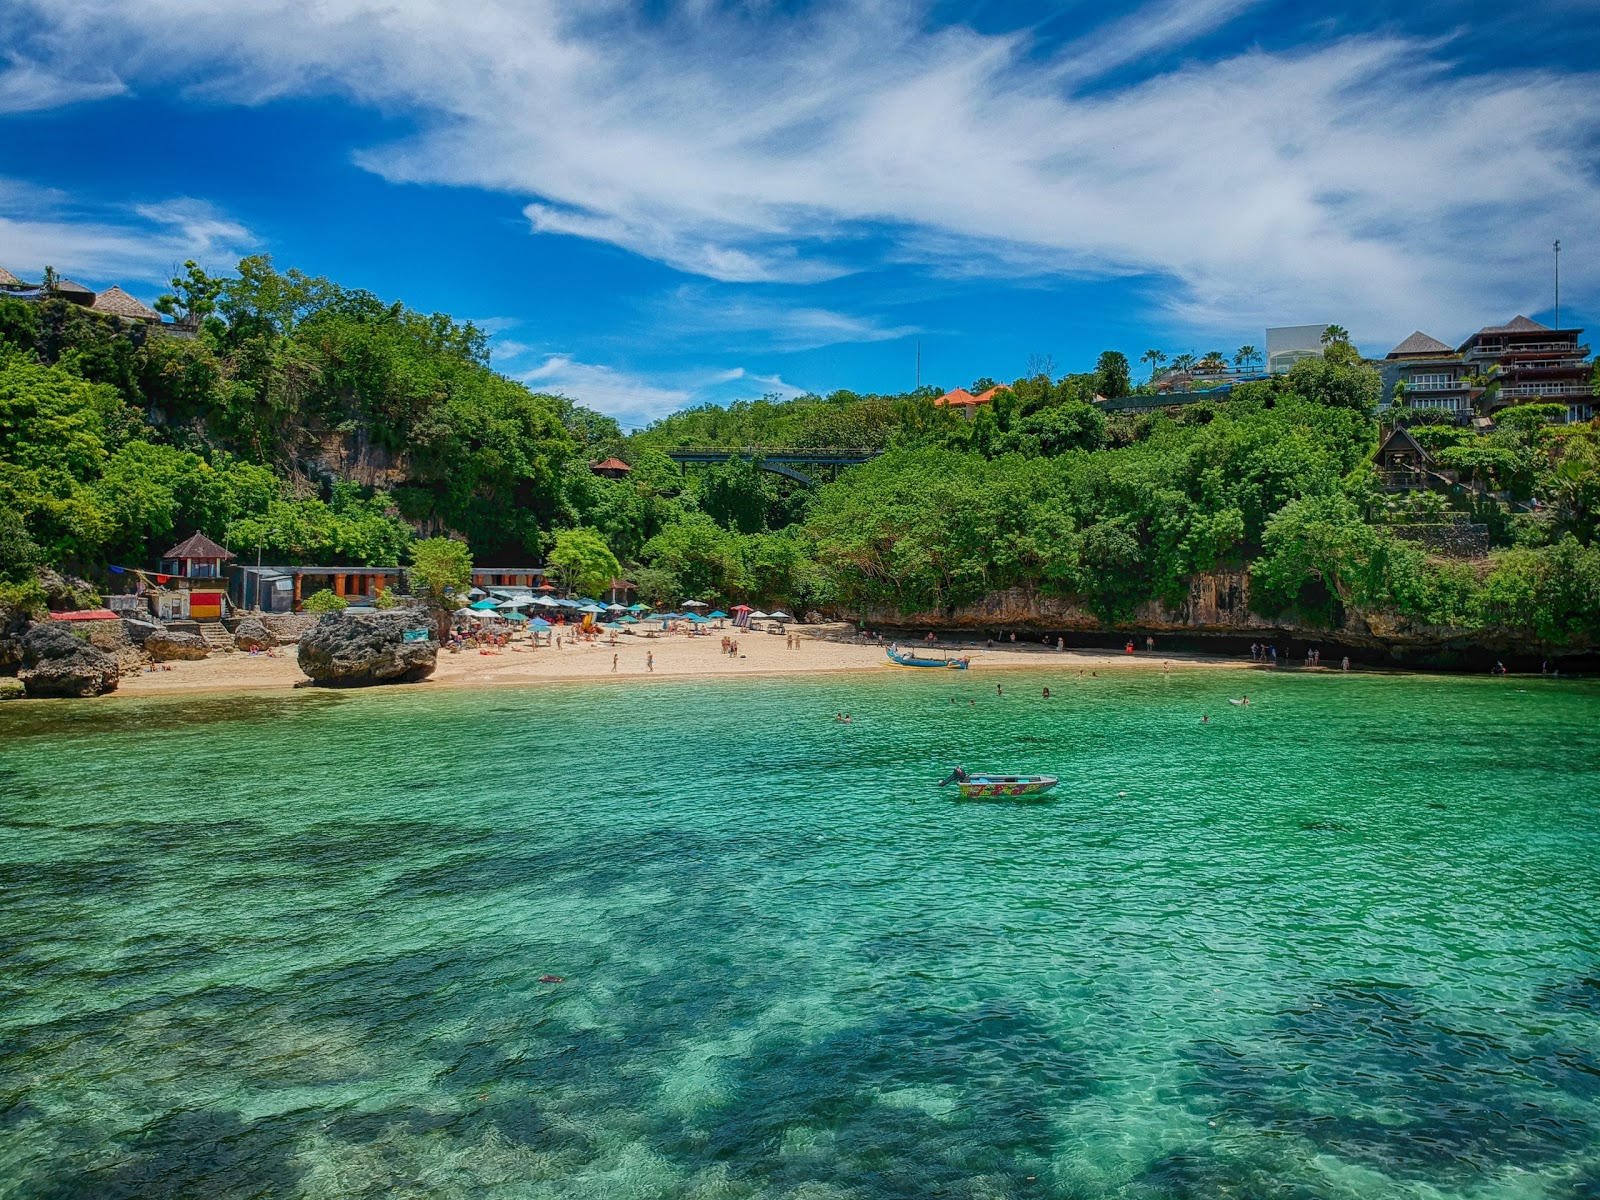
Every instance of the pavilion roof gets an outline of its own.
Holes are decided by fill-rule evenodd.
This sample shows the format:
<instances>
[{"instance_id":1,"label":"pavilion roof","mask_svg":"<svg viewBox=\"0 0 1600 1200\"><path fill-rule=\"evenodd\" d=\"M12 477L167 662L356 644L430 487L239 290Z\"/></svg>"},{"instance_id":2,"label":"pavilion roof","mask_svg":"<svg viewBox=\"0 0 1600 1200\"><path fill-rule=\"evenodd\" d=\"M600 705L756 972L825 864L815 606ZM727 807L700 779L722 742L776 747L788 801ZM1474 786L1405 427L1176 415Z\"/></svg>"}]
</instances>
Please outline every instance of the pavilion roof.
<instances>
[{"instance_id":1,"label":"pavilion roof","mask_svg":"<svg viewBox=\"0 0 1600 1200\"><path fill-rule=\"evenodd\" d=\"M50 290L63 295L88 297L91 304L96 294L93 289L65 278L57 278L52 284Z\"/></svg>"},{"instance_id":2,"label":"pavilion roof","mask_svg":"<svg viewBox=\"0 0 1600 1200\"><path fill-rule=\"evenodd\" d=\"M1455 353L1454 348L1420 331L1416 331L1390 351L1387 357L1392 358L1411 355L1424 355L1451 354Z\"/></svg>"},{"instance_id":3,"label":"pavilion roof","mask_svg":"<svg viewBox=\"0 0 1600 1200\"><path fill-rule=\"evenodd\" d=\"M0 267L0 286L11 287L18 287L23 286L20 279L3 267Z\"/></svg>"},{"instance_id":4,"label":"pavilion roof","mask_svg":"<svg viewBox=\"0 0 1600 1200\"><path fill-rule=\"evenodd\" d=\"M160 314L116 285L97 295L91 309L95 311L128 318L150 321L160 321Z\"/></svg>"},{"instance_id":5,"label":"pavilion roof","mask_svg":"<svg viewBox=\"0 0 1600 1200\"><path fill-rule=\"evenodd\" d=\"M591 464L591 470L618 470L631 473L631 467L625 462L613 456L599 462Z\"/></svg>"},{"instance_id":6,"label":"pavilion roof","mask_svg":"<svg viewBox=\"0 0 1600 1200\"><path fill-rule=\"evenodd\" d=\"M232 559L236 556L198 531L189 538L168 550L162 557L172 559Z\"/></svg>"}]
</instances>

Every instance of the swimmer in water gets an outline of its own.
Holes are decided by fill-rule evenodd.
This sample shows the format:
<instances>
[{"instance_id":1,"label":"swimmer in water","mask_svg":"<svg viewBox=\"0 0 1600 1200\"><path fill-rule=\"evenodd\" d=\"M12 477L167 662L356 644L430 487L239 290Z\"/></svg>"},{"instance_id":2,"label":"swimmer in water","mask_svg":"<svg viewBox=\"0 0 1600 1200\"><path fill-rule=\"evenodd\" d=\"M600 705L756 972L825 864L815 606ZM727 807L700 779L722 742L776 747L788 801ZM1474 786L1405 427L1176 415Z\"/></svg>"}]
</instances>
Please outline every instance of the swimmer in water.
<instances>
[{"instance_id":1,"label":"swimmer in water","mask_svg":"<svg viewBox=\"0 0 1600 1200\"><path fill-rule=\"evenodd\" d=\"M997 695L1003 695L1002 687L997 683L996 687Z\"/></svg>"},{"instance_id":2,"label":"swimmer in water","mask_svg":"<svg viewBox=\"0 0 1600 1200\"><path fill-rule=\"evenodd\" d=\"M1202 715L1201 723L1209 723L1209 715Z\"/></svg>"},{"instance_id":3,"label":"swimmer in water","mask_svg":"<svg viewBox=\"0 0 1600 1200\"><path fill-rule=\"evenodd\" d=\"M1043 698L1047 699L1051 698L1051 693L1049 687L1043 687Z\"/></svg>"}]
</instances>

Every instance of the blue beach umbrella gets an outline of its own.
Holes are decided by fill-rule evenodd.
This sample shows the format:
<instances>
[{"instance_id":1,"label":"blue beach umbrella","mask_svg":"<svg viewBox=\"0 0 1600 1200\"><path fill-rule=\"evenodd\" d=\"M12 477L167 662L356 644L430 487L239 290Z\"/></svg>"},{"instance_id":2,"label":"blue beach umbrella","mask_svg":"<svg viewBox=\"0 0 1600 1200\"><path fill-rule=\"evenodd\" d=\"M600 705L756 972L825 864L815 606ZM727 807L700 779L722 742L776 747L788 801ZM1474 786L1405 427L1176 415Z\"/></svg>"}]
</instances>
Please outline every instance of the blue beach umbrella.
<instances>
[{"instance_id":1,"label":"blue beach umbrella","mask_svg":"<svg viewBox=\"0 0 1600 1200\"><path fill-rule=\"evenodd\" d=\"M497 606L495 601L488 599L483 599L472 604L470 608L474 610L494 610Z\"/></svg>"},{"instance_id":2,"label":"blue beach umbrella","mask_svg":"<svg viewBox=\"0 0 1600 1200\"><path fill-rule=\"evenodd\" d=\"M552 624L541 617L532 619L529 623L529 628L536 628L545 629L552 628Z\"/></svg>"},{"instance_id":3,"label":"blue beach umbrella","mask_svg":"<svg viewBox=\"0 0 1600 1200\"><path fill-rule=\"evenodd\" d=\"M708 619L726 619L728 614L725 613L720 610L716 610L708 614Z\"/></svg>"}]
</instances>

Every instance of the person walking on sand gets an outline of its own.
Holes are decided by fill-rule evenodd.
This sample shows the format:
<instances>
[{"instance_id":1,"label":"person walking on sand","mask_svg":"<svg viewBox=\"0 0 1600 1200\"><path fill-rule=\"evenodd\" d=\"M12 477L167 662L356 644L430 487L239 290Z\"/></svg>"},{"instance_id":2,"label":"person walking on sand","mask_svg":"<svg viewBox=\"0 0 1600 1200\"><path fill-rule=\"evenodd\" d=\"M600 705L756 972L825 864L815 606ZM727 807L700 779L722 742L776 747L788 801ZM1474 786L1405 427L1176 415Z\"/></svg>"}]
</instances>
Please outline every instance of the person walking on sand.
<instances>
[{"instance_id":1,"label":"person walking on sand","mask_svg":"<svg viewBox=\"0 0 1600 1200\"><path fill-rule=\"evenodd\" d=\"M1341 670L1347 672L1350 670L1350 660L1347 654L1342 658L1341 665Z\"/></svg>"},{"instance_id":2,"label":"person walking on sand","mask_svg":"<svg viewBox=\"0 0 1600 1200\"><path fill-rule=\"evenodd\" d=\"M653 673L653 651L647 651L647 672Z\"/></svg>"},{"instance_id":3,"label":"person walking on sand","mask_svg":"<svg viewBox=\"0 0 1600 1200\"><path fill-rule=\"evenodd\" d=\"M1059 653L1064 651L1064 637L1059 636L1056 640L1056 649Z\"/></svg>"},{"instance_id":4,"label":"person walking on sand","mask_svg":"<svg viewBox=\"0 0 1600 1200\"><path fill-rule=\"evenodd\" d=\"M611 669L614 674L618 671L618 666L619 656L615 653L613 656L613 664Z\"/></svg>"}]
</instances>

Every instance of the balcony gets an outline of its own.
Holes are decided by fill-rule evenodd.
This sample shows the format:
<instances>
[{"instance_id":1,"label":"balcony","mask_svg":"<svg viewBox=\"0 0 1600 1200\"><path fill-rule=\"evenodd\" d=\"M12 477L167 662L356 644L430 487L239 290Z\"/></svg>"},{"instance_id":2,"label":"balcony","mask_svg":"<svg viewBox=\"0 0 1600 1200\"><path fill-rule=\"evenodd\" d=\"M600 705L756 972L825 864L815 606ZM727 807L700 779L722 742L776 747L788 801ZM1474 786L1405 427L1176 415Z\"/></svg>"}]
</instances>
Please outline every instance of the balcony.
<instances>
[{"instance_id":1,"label":"balcony","mask_svg":"<svg viewBox=\"0 0 1600 1200\"><path fill-rule=\"evenodd\" d=\"M1592 388L1588 382L1569 381L1553 381L1547 384L1507 384L1500 387L1498 395L1502 398L1519 398L1540 397L1549 398L1569 396L1587 396L1592 394Z\"/></svg>"}]
</instances>

